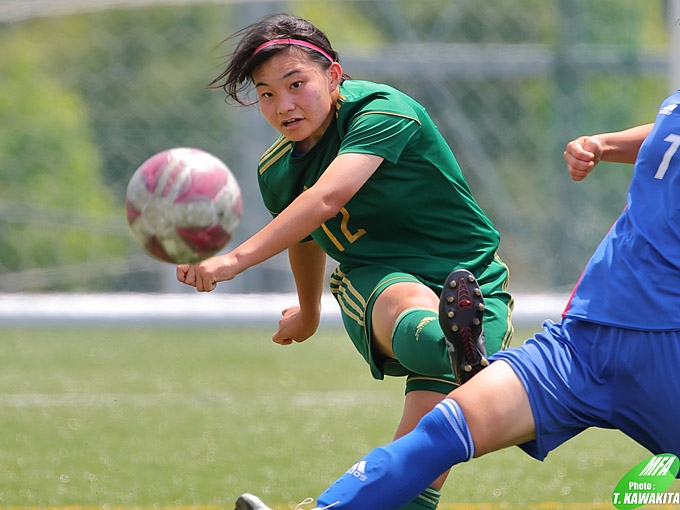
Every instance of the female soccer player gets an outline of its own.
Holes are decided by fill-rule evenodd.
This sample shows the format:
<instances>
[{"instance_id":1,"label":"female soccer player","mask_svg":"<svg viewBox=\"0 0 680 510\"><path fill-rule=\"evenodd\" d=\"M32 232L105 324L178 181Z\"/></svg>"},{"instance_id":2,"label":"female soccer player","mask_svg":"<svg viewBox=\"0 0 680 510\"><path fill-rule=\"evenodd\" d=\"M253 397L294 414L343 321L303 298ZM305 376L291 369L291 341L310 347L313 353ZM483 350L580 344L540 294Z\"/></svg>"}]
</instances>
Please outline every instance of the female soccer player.
<instances>
[{"instance_id":1,"label":"female soccer player","mask_svg":"<svg viewBox=\"0 0 680 510\"><path fill-rule=\"evenodd\" d=\"M627 206L595 252L575 288L560 325L547 321L542 330L521 347L495 353L488 368L452 393L421 420L415 430L383 448L374 449L361 462L363 479L346 473L317 499L317 507L338 510L393 510L419 492L445 468L514 444L541 461L554 448L590 427L618 429L655 454L669 453L680 457L680 407L680 378L674 375L680 360L680 213L680 89L662 103L654 125L644 125L619 132L580 137L568 144L564 156L572 179L582 181L600 160L635 163ZM239 510L264 510L268 508L257 498L247 493L236 502Z\"/></svg>"},{"instance_id":2,"label":"female soccer player","mask_svg":"<svg viewBox=\"0 0 680 510\"><path fill-rule=\"evenodd\" d=\"M330 279L330 288L340 306L345 329L377 380L389 376L407 376L405 405L395 438L413 429L419 419L459 383L467 380L487 364L486 355L508 346L512 332L507 268L498 256L499 234L474 199L452 152L424 108L408 96L386 85L349 79L327 37L309 21L283 13L266 18L236 33L239 41L224 72L211 84L240 105L257 104L265 118L282 135L262 156L257 173L264 203L275 218L233 251L196 264L177 267L178 279L202 292L287 249L300 303L284 310L272 341L284 345L309 339L319 326L321 297L325 277L326 255L340 263ZM404 508L436 508L444 473L440 478Z\"/></svg>"}]
</instances>

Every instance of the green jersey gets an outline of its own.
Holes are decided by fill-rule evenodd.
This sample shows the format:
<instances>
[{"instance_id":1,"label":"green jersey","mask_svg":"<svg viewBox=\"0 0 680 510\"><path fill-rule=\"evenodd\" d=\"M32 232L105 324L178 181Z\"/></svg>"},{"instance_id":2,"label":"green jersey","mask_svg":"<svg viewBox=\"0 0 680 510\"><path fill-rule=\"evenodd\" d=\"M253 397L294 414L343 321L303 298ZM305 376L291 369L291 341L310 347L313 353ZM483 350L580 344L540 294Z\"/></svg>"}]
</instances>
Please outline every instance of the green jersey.
<instances>
[{"instance_id":1,"label":"green jersey","mask_svg":"<svg viewBox=\"0 0 680 510\"><path fill-rule=\"evenodd\" d=\"M339 213L312 233L311 237L332 258L339 262L343 271L366 265L387 265L439 285L454 267L473 269L486 266L493 258L499 243L499 234L473 197L453 153L425 109L413 99L391 87L366 81L346 80L341 85L335 118L319 142L307 154L295 155L294 142L282 137L265 152L259 163L259 184L265 205L275 217L306 189L313 185L337 155L345 153L360 153L381 156L384 160L375 172Z\"/></svg>"}]
</instances>

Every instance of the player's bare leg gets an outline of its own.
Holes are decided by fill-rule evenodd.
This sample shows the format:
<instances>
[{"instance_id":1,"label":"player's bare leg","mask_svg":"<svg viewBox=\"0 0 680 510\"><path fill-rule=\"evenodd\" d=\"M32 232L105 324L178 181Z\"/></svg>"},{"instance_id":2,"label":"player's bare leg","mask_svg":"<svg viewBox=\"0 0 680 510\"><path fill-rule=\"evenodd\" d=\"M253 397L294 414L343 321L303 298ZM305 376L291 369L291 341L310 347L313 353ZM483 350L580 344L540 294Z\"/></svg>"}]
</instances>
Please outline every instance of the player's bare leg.
<instances>
[{"instance_id":1,"label":"player's bare leg","mask_svg":"<svg viewBox=\"0 0 680 510\"><path fill-rule=\"evenodd\" d=\"M509 364L502 360L496 360L488 369L481 372L470 384L466 384L456 389L449 396L456 400L462 409L475 445L475 458L489 453L535 439L535 424L531 407L524 385ZM478 405L482 401L486 405Z\"/></svg>"}]
</instances>

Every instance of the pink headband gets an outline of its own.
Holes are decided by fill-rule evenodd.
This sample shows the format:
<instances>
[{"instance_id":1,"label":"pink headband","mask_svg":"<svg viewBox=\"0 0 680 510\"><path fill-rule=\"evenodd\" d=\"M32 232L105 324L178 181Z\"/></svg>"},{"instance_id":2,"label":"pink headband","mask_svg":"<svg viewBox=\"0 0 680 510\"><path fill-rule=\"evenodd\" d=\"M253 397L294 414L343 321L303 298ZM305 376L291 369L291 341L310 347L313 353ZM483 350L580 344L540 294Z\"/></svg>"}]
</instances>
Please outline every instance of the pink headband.
<instances>
[{"instance_id":1,"label":"pink headband","mask_svg":"<svg viewBox=\"0 0 680 510\"><path fill-rule=\"evenodd\" d=\"M334 60L331 55L318 46L312 43L306 41L294 39L275 39L266 42L257 47L253 53L253 56L260 52L262 50L268 47L275 45L290 45L299 46L311 49L321 54L325 57L332 63Z\"/></svg>"}]
</instances>

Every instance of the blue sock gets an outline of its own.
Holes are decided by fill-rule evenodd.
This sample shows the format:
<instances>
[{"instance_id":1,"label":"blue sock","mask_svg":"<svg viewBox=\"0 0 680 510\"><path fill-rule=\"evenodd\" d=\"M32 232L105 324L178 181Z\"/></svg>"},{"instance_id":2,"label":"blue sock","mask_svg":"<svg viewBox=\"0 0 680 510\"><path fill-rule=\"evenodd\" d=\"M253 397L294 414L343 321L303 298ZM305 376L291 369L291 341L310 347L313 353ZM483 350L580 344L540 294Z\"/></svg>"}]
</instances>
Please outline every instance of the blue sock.
<instances>
[{"instance_id":1,"label":"blue sock","mask_svg":"<svg viewBox=\"0 0 680 510\"><path fill-rule=\"evenodd\" d=\"M451 399L445 399L422 418L416 428L410 433L383 447L376 448L352 467L327 489L317 500L317 508L329 507L333 510L391 510L407 503L415 498L440 475L455 464L469 460L474 454L474 445L462 412L457 402Z\"/></svg>"}]
</instances>

